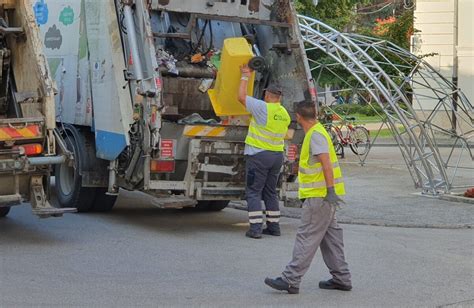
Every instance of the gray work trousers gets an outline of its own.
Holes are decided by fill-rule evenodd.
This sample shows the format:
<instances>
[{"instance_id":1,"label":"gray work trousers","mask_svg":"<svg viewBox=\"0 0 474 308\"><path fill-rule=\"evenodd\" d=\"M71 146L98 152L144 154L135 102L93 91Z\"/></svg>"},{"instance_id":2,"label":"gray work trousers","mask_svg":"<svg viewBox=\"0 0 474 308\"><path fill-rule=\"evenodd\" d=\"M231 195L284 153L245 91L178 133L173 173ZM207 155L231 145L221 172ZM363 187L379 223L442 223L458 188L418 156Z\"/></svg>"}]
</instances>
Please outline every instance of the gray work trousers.
<instances>
[{"instance_id":1,"label":"gray work trousers","mask_svg":"<svg viewBox=\"0 0 474 308\"><path fill-rule=\"evenodd\" d=\"M248 209L250 228L256 232L261 232L263 221L263 214L261 201L263 200L265 204L267 224L268 229L280 229L278 224L280 219L279 202L277 192L277 185L284 157L282 152L264 151L250 156L246 156L246 198Z\"/></svg>"},{"instance_id":2,"label":"gray work trousers","mask_svg":"<svg viewBox=\"0 0 474 308\"><path fill-rule=\"evenodd\" d=\"M319 246L321 249L322 257L332 276L333 281L339 284L347 286L351 286L351 276L344 256L343 233L342 228L340 228L335 217L335 207L326 202L321 198L309 198L304 201L300 227L298 227L292 259L282 274L283 279L292 286L298 288L302 278L309 268L316 252Z\"/></svg>"}]
</instances>

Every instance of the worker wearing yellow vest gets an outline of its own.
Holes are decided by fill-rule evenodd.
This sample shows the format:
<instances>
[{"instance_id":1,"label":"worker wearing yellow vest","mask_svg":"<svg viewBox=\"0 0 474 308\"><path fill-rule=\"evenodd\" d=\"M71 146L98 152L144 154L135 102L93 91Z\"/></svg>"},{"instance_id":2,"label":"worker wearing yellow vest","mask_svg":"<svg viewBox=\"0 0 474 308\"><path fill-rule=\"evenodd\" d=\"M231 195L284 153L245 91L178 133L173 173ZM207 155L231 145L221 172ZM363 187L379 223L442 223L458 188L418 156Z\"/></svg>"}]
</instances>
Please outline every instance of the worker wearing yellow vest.
<instances>
[{"instance_id":1,"label":"worker wearing yellow vest","mask_svg":"<svg viewBox=\"0 0 474 308\"><path fill-rule=\"evenodd\" d=\"M299 293L299 286L302 278L309 268L319 246L326 265L332 275L332 279L319 282L319 288L348 291L352 289L351 276L344 256L343 233L337 222L335 215L336 207L343 202L340 198L345 192L340 166L330 137L323 125L316 120L316 110L313 102L299 102L296 107L297 120L305 132L305 136L300 154L298 178L299 186L299 198L303 200L303 206L300 225L298 229L292 259L283 272L281 277L274 279L266 278L265 283L275 289L294 294Z\"/></svg>"},{"instance_id":2,"label":"worker wearing yellow vest","mask_svg":"<svg viewBox=\"0 0 474 308\"><path fill-rule=\"evenodd\" d=\"M284 141L291 119L288 113L281 103L282 89L275 85L271 85L266 89L264 101L256 99L247 95L248 80L252 71L246 64L241 69L241 81L238 95L238 99L252 115L248 133L245 141L246 169L246 197L248 209L250 228L246 233L247 237L258 239L262 237L262 233L275 236L281 235L279 223L280 216L279 203L276 189L283 162ZM262 231L263 219L264 215L261 203L262 199L265 204L266 222L267 228Z\"/></svg>"}]
</instances>

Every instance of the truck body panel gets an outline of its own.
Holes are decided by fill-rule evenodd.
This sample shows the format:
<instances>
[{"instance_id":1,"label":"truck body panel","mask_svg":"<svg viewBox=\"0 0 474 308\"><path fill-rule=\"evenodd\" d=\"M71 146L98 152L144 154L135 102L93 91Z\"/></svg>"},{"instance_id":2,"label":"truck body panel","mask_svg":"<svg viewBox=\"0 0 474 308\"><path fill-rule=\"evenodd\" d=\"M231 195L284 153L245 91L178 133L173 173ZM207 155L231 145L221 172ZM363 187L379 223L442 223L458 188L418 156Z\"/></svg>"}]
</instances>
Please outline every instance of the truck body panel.
<instances>
[{"instance_id":1,"label":"truck body panel","mask_svg":"<svg viewBox=\"0 0 474 308\"><path fill-rule=\"evenodd\" d=\"M244 196L245 174L244 140L248 129L249 115L216 116L207 92L219 72L220 52L226 38L246 37L253 52L265 60L266 66L256 74L252 96L263 98L265 86L277 82L283 89L282 103L293 117L293 103L306 99L314 100L313 85L299 32L294 9L289 0L235 1L185 1L177 0L93 1L51 0L47 3L54 16L59 16L41 26L45 42L52 26L58 31L71 34L66 40L74 41L71 45L57 50L46 45L45 52L52 61L66 67L57 67L55 76L59 85L72 94L59 97L56 101L57 109L65 112L58 120L95 133L92 142L96 157L110 166L93 171L101 174L100 179L108 178L108 194L114 194L120 188L145 191L157 195L179 195L195 200L229 200L240 199ZM285 162L279 187L288 187L285 183L294 181L295 171L293 167L296 156ZM302 134L293 123L286 140L287 148L302 141ZM72 11L78 16L71 25L60 21L63 10ZM84 107L90 98L92 120L87 123L89 109ZM83 177L82 186L97 186ZM205 60L193 63L190 58L204 56ZM72 116L71 110L84 114ZM77 23L74 31L70 27Z\"/></svg>"},{"instance_id":2,"label":"truck body panel","mask_svg":"<svg viewBox=\"0 0 474 308\"><path fill-rule=\"evenodd\" d=\"M60 216L71 209L54 209L47 200L51 165L65 161L65 156L57 155L56 146L58 141L54 133L56 125L53 84L46 57L44 56L41 36L36 22L34 13L29 1L0 1L0 22L3 29L0 34L0 60L1 64L0 87L0 216L4 216L8 212L7 208L12 205L18 205L25 201L30 201L34 213L41 217Z\"/></svg>"}]
</instances>

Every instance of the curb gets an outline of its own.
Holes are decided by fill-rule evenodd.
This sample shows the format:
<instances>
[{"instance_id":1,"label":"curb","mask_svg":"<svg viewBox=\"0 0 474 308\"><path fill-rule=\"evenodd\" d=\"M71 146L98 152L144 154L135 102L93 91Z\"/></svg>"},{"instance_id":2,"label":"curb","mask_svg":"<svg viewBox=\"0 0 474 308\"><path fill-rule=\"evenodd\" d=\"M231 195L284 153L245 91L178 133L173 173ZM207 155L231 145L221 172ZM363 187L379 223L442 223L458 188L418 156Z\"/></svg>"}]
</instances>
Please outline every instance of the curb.
<instances>
[{"instance_id":1,"label":"curb","mask_svg":"<svg viewBox=\"0 0 474 308\"><path fill-rule=\"evenodd\" d=\"M377 221L368 221L352 219L342 219L338 218L338 223L342 224L355 225L371 226L382 227L405 228L411 228L434 229L470 229L474 228L474 225L466 224L442 225L444 224L430 224L394 223L389 223ZM245 205L239 204L235 202L230 202L227 208L231 208L244 211L247 211L247 207ZM289 213L284 213L282 210L281 216L283 217L295 219L300 219L301 215Z\"/></svg>"}]
</instances>

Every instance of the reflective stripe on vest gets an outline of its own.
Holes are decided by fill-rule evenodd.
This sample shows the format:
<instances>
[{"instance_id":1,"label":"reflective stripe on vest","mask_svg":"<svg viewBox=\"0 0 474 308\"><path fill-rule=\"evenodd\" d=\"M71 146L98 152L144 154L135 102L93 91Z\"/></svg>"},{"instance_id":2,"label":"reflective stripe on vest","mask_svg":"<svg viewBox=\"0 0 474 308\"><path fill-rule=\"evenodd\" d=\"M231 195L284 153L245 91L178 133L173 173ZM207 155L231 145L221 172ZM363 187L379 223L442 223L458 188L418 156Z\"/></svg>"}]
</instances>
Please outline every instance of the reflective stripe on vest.
<instances>
[{"instance_id":1,"label":"reflective stripe on vest","mask_svg":"<svg viewBox=\"0 0 474 308\"><path fill-rule=\"evenodd\" d=\"M267 120L265 126L256 124L256 120L252 118L250 124L249 129L245 143L251 146L265 150L280 152L284 152L284 141L291 119L285 108L279 103L266 103L267 113Z\"/></svg>"},{"instance_id":2,"label":"reflective stripe on vest","mask_svg":"<svg viewBox=\"0 0 474 308\"><path fill-rule=\"evenodd\" d=\"M309 175L322 172L323 171L322 167L312 168L301 168L300 166L299 171L300 173L305 174L309 174ZM333 163L333 165L334 169L339 167L339 163L337 162Z\"/></svg>"},{"instance_id":3,"label":"reflective stripe on vest","mask_svg":"<svg viewBox=\"0 0 474 308\"><path fill-rule=\"evenodd\" d=\"M299 183L299 187L302 188L321 188L326 187L326 182L324 181L318 181L320 182L303 183ZM337 179L335 179L334 182L336 184L343 183L342 177Z\"/></svg>"},{"instance_id":4,"label":"reflective stripe on vest","mask_svg":"<svg viewBox=\"0 0 474 308\"><path fill-rule=\"evenodd\" d=\"M300 156L298 177L299 187L299 199L314 198L322 198L326 196L327 190L325 179L321 163L317 162L313 164L310 163L311 153L311 138L314 132L320 133L322 135L326 138L329 148L329 154L333 169L334 183L335 184L334 188L337 195L344 195L345 191L342 174L334 148L330 137L324 127L319 123L316 123L306 134L303 143Z\"/></svg>"},{"instance_id":5,"label":"reflective stripe on vest","mask_svg":"<svg viewBox=\"0 0 474 308\"><path fill-rule=\"evenodd\" d=\"M286 135L286 133L274 133L267 130L261 127L257 126L254 128L257 129L260 133L268 136L272 138L284 138Z\"/></svg>"},{"instance_id":6,"label":"reflective stripe on vest","mask_svg":"<svg viewBox=\"0 0 474 308\"><path fill-rule=\"evenodd\" d=\"M272 144L273 145L284 145L284 140L279 140L277 141L260 136L249 131L248 136L254 139L256 139L263 142Z\"/></svg>"}]
</instances>

